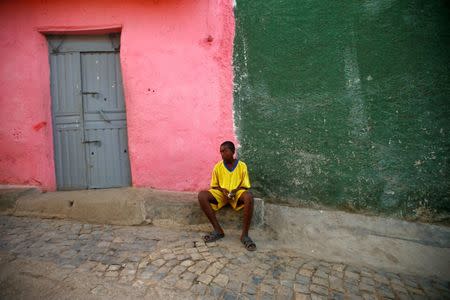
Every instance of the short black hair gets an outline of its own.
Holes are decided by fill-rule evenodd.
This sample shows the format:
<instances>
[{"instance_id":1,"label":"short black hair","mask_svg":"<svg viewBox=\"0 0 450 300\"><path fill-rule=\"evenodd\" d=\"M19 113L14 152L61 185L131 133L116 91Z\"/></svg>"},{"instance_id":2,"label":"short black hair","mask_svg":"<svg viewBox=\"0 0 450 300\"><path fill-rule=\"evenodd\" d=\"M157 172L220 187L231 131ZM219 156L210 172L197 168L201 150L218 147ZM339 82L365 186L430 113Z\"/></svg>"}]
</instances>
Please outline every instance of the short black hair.
<instances>
[{"instance_id":1,"label":"short black hair","mask_svg":"<svg viewBox=\"0 0 450 300\"><path fill-rule=\"evenodd\" d=\"M235 146L233 142L229 141L226 141L222 143L221 146L221 147L223 146L228 147L234 154L235 150Z\"/></svg>"}]
</instances>

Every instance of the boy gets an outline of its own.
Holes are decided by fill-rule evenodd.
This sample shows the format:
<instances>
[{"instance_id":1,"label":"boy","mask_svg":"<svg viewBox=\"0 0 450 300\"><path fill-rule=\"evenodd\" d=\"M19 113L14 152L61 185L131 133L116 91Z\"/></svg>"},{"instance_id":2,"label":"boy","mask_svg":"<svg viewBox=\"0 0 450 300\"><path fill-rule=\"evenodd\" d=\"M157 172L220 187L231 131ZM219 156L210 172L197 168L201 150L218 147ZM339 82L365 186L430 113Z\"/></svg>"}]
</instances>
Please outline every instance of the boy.
<instances>
[{"instance_id":1,"label":"boy","mask_svg":"<svg viewBox=\"0 0 450 300\"><path fill-rule=\"evenodd\" d=\"M250 225L253 211L253 195L247 190L251 187L246 164L234 158L235 150L234 143L227 141L220 145L220 151L223 161L218 162L215 166L213 170L211 182L211 188L207 191L201 191L198 195L198 199L201 207L215 230L202 238L206 243L213 242L224 237L224 232L219 224L215 215L215 211L217 211L226 204L230 204L234 210L238 211L243 208L244 210L243 230L240 239L247 250L252 251L256 250L256 245L248 235Z\"/></svg>"}]
</instances>

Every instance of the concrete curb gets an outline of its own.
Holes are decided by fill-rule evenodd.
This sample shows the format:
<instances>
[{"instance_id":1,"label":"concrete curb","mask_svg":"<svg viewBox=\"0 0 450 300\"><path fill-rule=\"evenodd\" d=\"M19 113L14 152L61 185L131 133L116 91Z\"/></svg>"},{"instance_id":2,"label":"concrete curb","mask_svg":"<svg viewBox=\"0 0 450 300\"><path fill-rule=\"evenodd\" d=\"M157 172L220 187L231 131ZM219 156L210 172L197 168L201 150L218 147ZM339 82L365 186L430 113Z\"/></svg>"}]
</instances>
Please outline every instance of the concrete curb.
<instances>
[{"instance_id":1,"label":"concrete curb","mask_svg":"<svg viewBox=\"0 0 450 300\"><path fill-rule=\"evenodd\" d=\"M120 225L135 225L152 224L160 226L181 227L189 226L196 227L210 224L197 203L197 193L160 191L141 188L122 188L118 189L88 190L42 193L34 189L32 193L17 189L0 197L0 207L6 207L1 212L18 216L27 216L47 218L66 218L85 222L94 223ZM236 213L232 209L224 208L218 214L218 218L225 227L235 227L240 228L242 224L242 211ZM254 216L252 222L252 227L262 227L264 223L264 208L262 199L255 199L254 208Z\"/></svg>"},{"instance_id":2,"label":"concrete curb","mask_svg":"<svg viewBox=\"0 0 450 300\"><path fill-rule=\"evenodd\" d=\"M446 278L450 278L450 228L435 225L415 223L389 218L352 214L339 211L330 211L291 207L270 204L266 204L266 226L272 230L281 244L294 248L298 248L314 257L320 257L343 262L390 269L403 273L414 271L414 273L430 276L434 275Z\"/></svg>"},{"instance_id":3,"label":"concrete curb","mask_svg":"<svg viewBox=\"0 0 450 300\"><path fill-rule=\"evenodd\" d=\"M29 195L33 195L37 196L41 193L39 189L35 188L10 187L12 188L0 188L0 214L12 214L16 207L16 203L18 198Z\"/></svg>"},{"instance_id":4,"label":"concrete curb","mask_svg":"<svg viewBox=\"0 0 450 300\"><path fill-rule=\"evenodd\" d=\"M16 202L16 206L13 215L18 216L33 216L47 218L65 218L77 220L85 222L121 225L138 225L143 223L145 219L143 201L136 192L131 189L126 191L119 191L112 189L108 190L73 191L36 194L19 197Z\"/></svg>"}]
</instances>

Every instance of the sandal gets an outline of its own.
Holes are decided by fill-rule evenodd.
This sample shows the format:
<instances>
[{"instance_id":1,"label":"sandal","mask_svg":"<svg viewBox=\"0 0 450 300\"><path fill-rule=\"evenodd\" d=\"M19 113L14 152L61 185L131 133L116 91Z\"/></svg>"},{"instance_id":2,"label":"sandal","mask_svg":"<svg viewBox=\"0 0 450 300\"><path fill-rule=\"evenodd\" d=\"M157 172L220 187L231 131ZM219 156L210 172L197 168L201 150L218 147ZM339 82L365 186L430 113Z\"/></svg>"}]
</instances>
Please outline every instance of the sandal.
<instances>
[{"instance_id":1,"label":"sandal","mask_svg":"<svg viewBox=\"0 0 450 300\"><path fill-rule=\"evenodd\" d=\"M256 245L249 236L245 236L241 241L244 245L247 250L250 251L255 251L256 249Z\"/></svg>"},{"instance_id":2,"label":"sandal","mask_svg":"<svg viewBox=\"0 0 450 300\"><path fill-rule=\"evenodd\" d=\"M204 242L206 243L210 243L218 240L224 237L224 234L222 233L216 232L218 231L214 231L209 234L205 235L202 237Z\"/></svg>"}]
</instances>

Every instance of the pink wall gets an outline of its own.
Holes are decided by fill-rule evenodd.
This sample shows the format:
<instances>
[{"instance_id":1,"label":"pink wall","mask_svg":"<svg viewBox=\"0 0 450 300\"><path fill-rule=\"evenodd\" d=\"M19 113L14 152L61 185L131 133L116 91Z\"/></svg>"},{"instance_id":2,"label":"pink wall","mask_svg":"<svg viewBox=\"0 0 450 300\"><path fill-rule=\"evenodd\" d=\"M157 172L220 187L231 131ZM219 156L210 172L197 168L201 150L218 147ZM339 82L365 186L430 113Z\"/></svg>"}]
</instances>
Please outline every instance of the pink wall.
<instances>
[{"instance_id":1,"label":"pink wall","mask_svg":"<svg viewBox=\"0 0 450 300\"><path fill-rule=\"evenodd\" d=\"M40 186L44 189L54 190L56 186L53 152L48 52L45 36L40 32L76 31L116 27L122 27L121 46L121 60L127 113L129 148L133 186L141 186L174 190L197 190L208 186L212 165L221 158L218 152L219 143L226 139L234 140L232 113L232 48L234 33L234 20L231 0L75 1L10 1L0 3L0 173L0 184L20 184Z\"/></svg>"}]
</instances>

